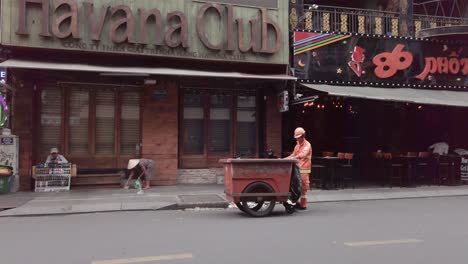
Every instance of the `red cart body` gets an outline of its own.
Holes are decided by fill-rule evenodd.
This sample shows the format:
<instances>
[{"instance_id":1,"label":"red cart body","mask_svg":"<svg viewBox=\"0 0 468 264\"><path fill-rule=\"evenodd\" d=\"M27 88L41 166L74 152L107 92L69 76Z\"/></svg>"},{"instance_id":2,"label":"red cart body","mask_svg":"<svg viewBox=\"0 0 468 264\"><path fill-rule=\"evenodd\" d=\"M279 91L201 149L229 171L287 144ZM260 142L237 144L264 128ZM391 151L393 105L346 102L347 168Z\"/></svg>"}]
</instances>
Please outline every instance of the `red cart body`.
<instances>
[{"instance_id":1,"label":"red cart body","mask_svg":"<svg viewBox=\"0 0 468 264\"><path fill-rule=\"evenodd\" d=\"M290 184L292 169L293 165L297 162L296 160L280 159L228 159L219 161L224 164L225 186L225 193L228 200L238 203L243 199L254 199L274 197L276 202L286 202L289 196ZM246 193L245 191L248 186L256 182L261 182L270 186L273 191L272 193Z\"/></svg>"}]
</instances>

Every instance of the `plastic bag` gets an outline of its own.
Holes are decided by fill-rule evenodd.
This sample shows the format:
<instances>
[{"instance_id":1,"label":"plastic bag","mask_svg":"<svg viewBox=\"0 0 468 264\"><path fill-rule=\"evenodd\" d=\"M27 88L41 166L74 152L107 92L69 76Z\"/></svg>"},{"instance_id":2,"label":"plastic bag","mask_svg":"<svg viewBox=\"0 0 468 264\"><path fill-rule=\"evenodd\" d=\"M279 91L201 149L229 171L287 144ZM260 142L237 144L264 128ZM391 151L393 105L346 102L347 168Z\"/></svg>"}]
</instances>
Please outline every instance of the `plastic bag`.
<instances>
[{"instance_id":1,"label":"plastic bag","mask_svg":"<svg viewBox=\"0 0 468 264\"><path fill-rule=\"evenodd\" d=\"M298 201L302 194L302 181L300 171L300 169L297 163L294 163L291 175L290 190L291 196L290 198L293 203L295 203Z\"/></svg>"}]
</instances>

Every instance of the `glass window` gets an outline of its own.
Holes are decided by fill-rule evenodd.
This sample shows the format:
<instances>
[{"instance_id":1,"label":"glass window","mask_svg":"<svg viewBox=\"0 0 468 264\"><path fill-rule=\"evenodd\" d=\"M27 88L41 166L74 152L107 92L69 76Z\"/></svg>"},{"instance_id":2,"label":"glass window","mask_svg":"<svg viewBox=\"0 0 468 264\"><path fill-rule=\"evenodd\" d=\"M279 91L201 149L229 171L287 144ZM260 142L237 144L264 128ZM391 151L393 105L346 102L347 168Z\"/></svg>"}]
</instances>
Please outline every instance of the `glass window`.
<instances>
[{"instance_id":1,"label":"glass window","mask_svg":"<svg viewBox=\"0 0 468 264\"><path fill-rule=\"evenodd\" d=\"M41 107L40 120L41 124L40 129L40 143L39 150L42 158L48 155L51 148L56 147L61 151L63 151L61 146L62 118L63 111L62 104L62 88L45 88L41 94Z\"/></svg>"},{"instance_id":2,"label":"glass window","mask_svg":"<svg viewBox=\"0 0 468 264\"><path fill-rule=\"evenodd\" d=\"M122 92L121 95L122 108L121 109L121 140L120 144L121 148L121 154L128 155L134 154L138 154L139 150L140 136L140 94L137 92Z\"/></svg>"},{"instance_id":3,"label":"glass window","mask_svg":"<svg viewBox=\"0 0 468 264\"><path fill-rule=\"evenodd\" d=\"M183 141L184 143L183 148L185 154L204 154L204 111L203 104L202 95L198 95L186 94L184 97L183 121L184 129Z\"/></svg>"},{"instance_id":4,"label":"glass window","mask_svg":"<svg viewBox=\"0 0 468 264\"><path fill-rule=\"evenodd\" d=\"M89 107L89 94L88 90L80 89L74 89L70 91L69 104L69 117L68 121L69 129L69 152L72 154L89 154L88 144L89 130L88 131Z\"/></svg>"},{"instance_id":5,"label":"glass window","mask_svg":"<svg viewBox=\"0 0 468 264\"><path fill-rule=\"evenodd\" d=\"M254 156L256 153L256 112L256 96L237 96L237 113L236 132L237 143L236 150L237 154L245 156Z\"/></svg>"},{"instance_id":6,"label":"glass window","mask_svg":"<svg viewBox=\"0 0 468 264\"><path fill-rule=\"evenodd\" d=\"M220 95L210 95L210 122L209 127L210 131L209 150L211 152L223 152L225 153L230 151L230 119L230 96Z\"/></svg>"},{"instance_id":7,"label":"glass window","mask_svg":"<svg viewBox=\"0 0 468 264\"><path fill-rule=\"evenodd\" d=\"M95 153L103 155L110 154L114 154L115 136L115 92L112 90L99 90L95 92L96 104L96 140Z\"/></svg>"}]
</instances>

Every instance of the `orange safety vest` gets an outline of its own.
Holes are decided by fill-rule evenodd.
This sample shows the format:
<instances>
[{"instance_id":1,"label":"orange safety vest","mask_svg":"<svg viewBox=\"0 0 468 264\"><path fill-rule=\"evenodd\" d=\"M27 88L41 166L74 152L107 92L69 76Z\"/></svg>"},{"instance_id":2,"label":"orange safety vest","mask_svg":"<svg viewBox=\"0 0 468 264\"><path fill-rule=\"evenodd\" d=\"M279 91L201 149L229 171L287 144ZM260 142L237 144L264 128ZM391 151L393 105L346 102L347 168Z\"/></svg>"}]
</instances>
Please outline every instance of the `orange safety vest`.
<instances>
[{"instance_id":1,"label":"orange safety vest","mask_svg":"<svg viewBox=\"0 0 468 264\"><path fill-rule=\"evenodd\" d=\"M300 172L302 174L307 174L311 173L312 159L312 147L310 143L306 140L301 144L297 143L291 156L295 157L299 162Z\"/></svg>"}]
</instances>

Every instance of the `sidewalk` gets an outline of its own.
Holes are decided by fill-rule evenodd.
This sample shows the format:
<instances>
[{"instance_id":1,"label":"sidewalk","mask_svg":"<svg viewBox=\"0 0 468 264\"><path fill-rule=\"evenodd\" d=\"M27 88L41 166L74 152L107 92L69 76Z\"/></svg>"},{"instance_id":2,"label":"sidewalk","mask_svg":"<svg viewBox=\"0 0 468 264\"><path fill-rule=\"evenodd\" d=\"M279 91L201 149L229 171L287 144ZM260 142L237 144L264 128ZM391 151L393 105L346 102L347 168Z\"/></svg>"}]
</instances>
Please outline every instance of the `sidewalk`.
<instances>
[{"instance_id":1,"label":"sidewalk","mask_svg":"<svg viewBox=\"0 0 468 264\"><path fill-rule=\"evenodd\" d=\"M0 217L15 216L27 216L73 214L84 213L127 211L154 210L168 210L194 208L226 208L229 204L224 197L224 185L180 185L165 187L155 187L138 196L135 190L111 189L99 189L77 190L61 193L17 193L0 196ZM332 190L313 190L308 193L309 203L328 202L374 200L420 198L437 197L468 196L468 186L457 186L453 187L443 186L427 186L414 188L379 188Z\"/></svg>"}]
</instances>

